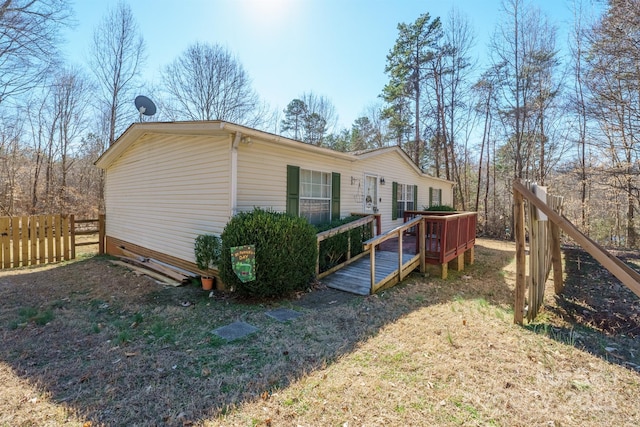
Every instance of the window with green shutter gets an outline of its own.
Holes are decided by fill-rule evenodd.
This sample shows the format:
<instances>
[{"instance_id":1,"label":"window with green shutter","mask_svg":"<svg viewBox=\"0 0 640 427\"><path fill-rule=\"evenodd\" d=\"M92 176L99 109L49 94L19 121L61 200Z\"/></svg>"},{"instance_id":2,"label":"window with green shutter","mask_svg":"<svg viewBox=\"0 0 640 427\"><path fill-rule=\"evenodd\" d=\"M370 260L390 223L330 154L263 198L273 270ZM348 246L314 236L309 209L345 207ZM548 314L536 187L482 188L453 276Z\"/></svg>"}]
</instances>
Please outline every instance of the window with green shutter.
<instances>
[{"instance_id":1,"label":"window with green shutter","mask_svg":"<svg viewBox=\"0 0 640 427\"><path fill-rule=\"evenodd\" d=\"M299 203L300 181L300 168L296 166L287 165L287 197L286 212L291 215L295 216L299 216Z\"/></svg>"},{"instance_id":2,"label":"window with green shutter","mask_svg":"<svg viewBox=\"0 0 640 427\"><path fill-rule=\"evenodd\" d=\"M392 197L393 201L392 210L392 220L399 218L404 217L404 212L408 210L417 210L417 185L400 184L396 182L393 182L392 191Z\"/></svg>"},{"instance_id":3,"label":"window with green shutter","mask_svg":"<svg viewBox=\"0 0 640 427\"><path fill-rule=\"evenodd\" d=\"M340 219L340 197L341 189L340 182L341 184L340 178L340 174L333 171L332 176L331 199L332 200L331 207L331 221Z\"/></svg>"},{"instance_id":4,"label":"window with green shutter","mask_svg":"<svg viewBox=\"0 0 640 427\"><path fill-rule=\"evenodd\" d=\"M398 217L398 202L397 198L398 192L398 183L396 182L392 182L392 220L396 220Z\"/></svg>"},{"instance_id":5,"label":"window with green shutter","mask_svg":"<svg viewBox=\"0 0 640 427\"><path fill-rule=\"evenodd\" d=\"M313 224L327 223L332 220L340 218L340 174L335 172L330 173L305 169L295 166L287 165L287 213L307 218Z\"/></svg>"},{"instance_id":6,"label":"window with green shutter","mask_svg":"<svg viewBox=\"0 0 640 427\"><path fill-rule=\"evenodd\" d=\"M429 207L442 205L442 189L436 189L432 187L429 187Z\"/></svg>"}]
</instances>

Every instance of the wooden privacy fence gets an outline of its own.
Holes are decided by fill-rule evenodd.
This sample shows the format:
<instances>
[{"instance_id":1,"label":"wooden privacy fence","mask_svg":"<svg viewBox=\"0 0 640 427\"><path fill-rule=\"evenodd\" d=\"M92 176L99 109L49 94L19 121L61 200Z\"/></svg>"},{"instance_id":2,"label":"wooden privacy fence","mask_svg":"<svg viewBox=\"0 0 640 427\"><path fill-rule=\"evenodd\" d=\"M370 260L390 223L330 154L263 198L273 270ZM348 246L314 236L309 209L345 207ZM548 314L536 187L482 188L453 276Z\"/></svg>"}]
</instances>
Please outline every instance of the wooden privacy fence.
<instances>
[{"instance_id":1,"label":"wooden privacy fence","mask_svg":"<svg viewBox=\"0 0 640 427\"><path fill-rule=\"evenodd\" d=\"M100 215L98 219L92 219L76 220L74 215L55 214L57 215L45 215L10 217L0 217L0 268L11 268L42 264L66 260L75 259L76 255L76 247L86 245L98 244L100 254L104 253L104 233L105 215ZM76 236L98 234L98 240L80 242L76 241Z\"/></svg>"},{"instance_id":2,"label":"wooden privacy fence","mask_svg":"<svg viewBox=\"0 0 640 427\"><path fill-rule=\"evenodd\" d=\"M547 195L545 187L540 187L533 183L527 183L523 186L528 189L529 196L526 211L516 212L515 220L517 233L519 228L526 218L526 227L528 231L529 253L529 261L528 266L529 274L526 279L526 285L528 289L526 315L528 321L532 321L537 315L544 302L545 284L553 266L554 274L554 287L557 294L561 293L563 285L560 240L560 232L557 224L547 219L547 215L537 209L530 199L535 198L543 202L558 215L562 215L562 206L563 198L559 196ZM525 237L517 234L516 241ZM517 198L523 196L519 192ZM522 203L516 200L516 204ZM524 303L518 300L518 304Z\"/></svg>"},{"instance_id":3,"label":"wooden privacy fence","mask_svg":"<svg viewBox=\"0 0 640 427\"><path fill-rule=\"evenodd\" d=\"M516 245L516 289L514 313L514 323L523 324L523 317L525 309L526 271L526 259L525 244L524 203L525 199L548 217L549 220L570 237L606 268L627 287L640 297L640 274L611 254L594 241L584 234L568 220L535 195L532 191L520 182L513 182L514 198L515 235ZM552 230L551 238L553 247L551 256L554 273L554 287L557 295L563 291L562 275L562 264L560 256L559 230Z\"/></svg>"}]
</instances>

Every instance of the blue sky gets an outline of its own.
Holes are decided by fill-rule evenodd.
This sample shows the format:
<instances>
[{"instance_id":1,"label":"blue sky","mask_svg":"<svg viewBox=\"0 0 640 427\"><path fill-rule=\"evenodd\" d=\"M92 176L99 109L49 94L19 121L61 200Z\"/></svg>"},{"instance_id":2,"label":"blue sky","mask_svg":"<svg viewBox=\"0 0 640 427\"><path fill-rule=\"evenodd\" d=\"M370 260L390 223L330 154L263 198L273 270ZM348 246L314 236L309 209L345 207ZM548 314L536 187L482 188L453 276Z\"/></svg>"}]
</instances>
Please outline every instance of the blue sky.
<instances>
[{"instance_id":1,"label":"blue sky","mask_svg":"<svg viewBox=\"0 0 640 427\"><path fill-rule=\"evenodd\" d=\"M388 79L384 72L386 56L397 38L397 23L411 23L421 14L426 12L444 19L454 6L468 17L477 35L475 50L481 59L486 53L486 44L500 16L501 0L215 0L163 0L141 1L128 1L146 41L148 60L143 73L146 80L159 84L160 70L196 41L221 44L236 55L253 81L253 87L267 103L282 111L291 100L308 91L327 97L336 106L340 127L350 127L352 122L363 113L366 106L379 101L378 96ZM74 7L78 26L68 34L66 52L69 61L84 65L94 28L118 0L76 0ZM531 0L552 18L561 29L567 28L571 16L566 0ZM153 100L154 93L146 93Z\"/></svg>"}]
</instances>

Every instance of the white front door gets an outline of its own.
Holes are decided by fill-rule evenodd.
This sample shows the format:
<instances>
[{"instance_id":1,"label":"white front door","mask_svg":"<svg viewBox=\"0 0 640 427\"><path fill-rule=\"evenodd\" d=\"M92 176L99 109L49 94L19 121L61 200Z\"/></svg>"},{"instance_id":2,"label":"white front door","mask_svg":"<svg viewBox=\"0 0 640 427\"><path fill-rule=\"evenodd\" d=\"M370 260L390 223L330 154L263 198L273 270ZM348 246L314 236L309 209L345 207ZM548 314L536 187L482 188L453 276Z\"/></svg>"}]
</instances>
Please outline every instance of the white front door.
<instances>
[{"instance_id":1,"label":"white front door","mask_svg":"<svg viewBox=\"0 0 640 427\"><path fill-rule=\"evenodd\" d=\"M364 196L363 200L364 204L364 212L370 214L378 212L378 180L377 176L373 175L365 175Z\"/></svg>"}]
</instances>

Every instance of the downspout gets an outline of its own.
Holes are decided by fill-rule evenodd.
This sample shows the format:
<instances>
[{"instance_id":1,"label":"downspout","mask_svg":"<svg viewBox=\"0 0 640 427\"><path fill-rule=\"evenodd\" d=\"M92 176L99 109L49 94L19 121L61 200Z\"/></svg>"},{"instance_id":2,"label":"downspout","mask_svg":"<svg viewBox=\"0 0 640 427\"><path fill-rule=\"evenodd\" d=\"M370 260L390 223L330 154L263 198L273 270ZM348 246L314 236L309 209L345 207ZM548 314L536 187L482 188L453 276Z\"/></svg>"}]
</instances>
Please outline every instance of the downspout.
<instances>
[{"instance_id":1,"label":"downspout","mask_svg":"<svg viewBox=\"0 0 640 427\"><path fill-rule=\"evenodd\" d=\"M238 182L237 172L238 152L238 147L241 140L242 136L241 132L236 132L235 137L232 144L231 155L231 161L230 194L230 218L236 215L238 208L237 204Z\"/></svg>"}]
</instances>

